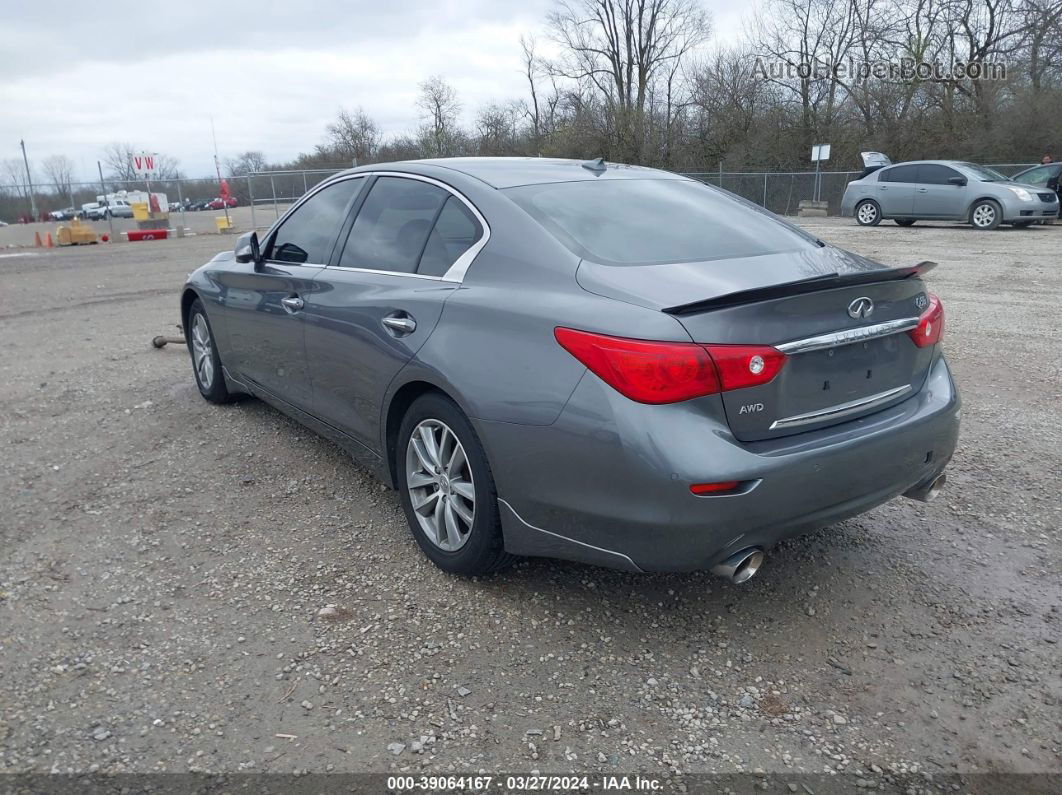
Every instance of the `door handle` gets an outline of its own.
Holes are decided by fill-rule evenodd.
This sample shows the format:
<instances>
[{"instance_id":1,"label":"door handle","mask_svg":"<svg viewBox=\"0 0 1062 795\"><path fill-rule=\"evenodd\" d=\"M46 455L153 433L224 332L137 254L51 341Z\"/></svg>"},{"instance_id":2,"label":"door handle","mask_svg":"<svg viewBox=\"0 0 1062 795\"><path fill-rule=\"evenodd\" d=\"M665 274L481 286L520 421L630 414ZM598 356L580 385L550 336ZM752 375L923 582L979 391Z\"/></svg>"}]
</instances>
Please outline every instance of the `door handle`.
<instances>
[{"instance_id":1,"label":"door handle","mask_svg":"<svg viewBox=\"0 0 1062 795\"><path fill-rule=\"evenodd\" d=\"M297 296L293 296L291 297L286 297L281 299L280 302L284 308L289 314L293 314L301 310L305 306L303 299Z\"/></svg>"},{"instance_id":2,"label":"door handle","mask_svg":"<svg viewBox=\"0 0 1062 795\"><path fill-rule=\"evenodd\" d=\"M409 335L416 330L416 321L411 317L404 313L394 313L384 317L381 322L388 330L392 335L397 337Z\"/></svg>"},{"instance_id":3,"label":"door handle","mask_svg":"<svg viewBox=\"0 0 1062 795\"><path fill-rule=\"evenodd\" d=\"M929 189L925 188L919 188L918 187L917 192L922 193L927 193Z\"/></svg>"}]
</instances>

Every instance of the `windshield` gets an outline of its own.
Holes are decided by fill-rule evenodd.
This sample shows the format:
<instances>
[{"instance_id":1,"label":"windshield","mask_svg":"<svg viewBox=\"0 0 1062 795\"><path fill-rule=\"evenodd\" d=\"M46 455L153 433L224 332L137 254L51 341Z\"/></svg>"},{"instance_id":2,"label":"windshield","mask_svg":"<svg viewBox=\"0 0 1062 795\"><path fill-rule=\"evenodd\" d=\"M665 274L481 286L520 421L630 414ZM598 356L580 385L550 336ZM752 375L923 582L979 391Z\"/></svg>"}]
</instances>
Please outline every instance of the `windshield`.
<instances>
[{"instance_id":1,"label":"windshield","mask_svg":"<svg viewBox=\"0 0 1062 795\"><path fill-rule=\"evenodd\" d=\"M963 169L973 174L978 180L986 182L1009 181L1007 177L999 172L987 167L967 162L964 162L959 164Z\"/></svg>"},{"instance_id":2,"label":"windshield","mask_svg":"<svg viewBox=\"0 0 1062 795\"><path fill-rule=\"evenodd\" d=\"M816 239L736 196L692 180L678 179L619 179L538 184L507 189L505 193L577 255L603 264L628 265L687 262L748 257L801 249L817 244Z\"/></svg>"}]
</instances>

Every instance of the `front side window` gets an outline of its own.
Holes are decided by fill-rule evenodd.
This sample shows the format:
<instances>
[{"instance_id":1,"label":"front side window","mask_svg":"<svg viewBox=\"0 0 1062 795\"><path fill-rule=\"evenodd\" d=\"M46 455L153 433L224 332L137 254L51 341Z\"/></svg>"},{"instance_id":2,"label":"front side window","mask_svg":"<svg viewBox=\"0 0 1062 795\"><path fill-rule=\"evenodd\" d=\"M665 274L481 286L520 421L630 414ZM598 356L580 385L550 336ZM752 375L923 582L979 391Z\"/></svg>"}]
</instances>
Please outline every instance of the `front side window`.
<instances>
[{"instance_id":1,"label":"front side window","mask_svg":"<svg viewBox=\"0 0 1062 795\"><path fill-rule=\"evenodd\" d=\"M274 261L302 264L326 264L350 203L366 181L360 177L334 183L315 194L297 208L282 224L275 235L267 258Z\"/></svg>"},{"instance_id":2,"label":"front side window","mask_svg":"<svg viewBox=\"0 0 1062 795\"><path fill-rule=\"evenodd\" d=\"M357 216L349 234L339 263L341 267L409 273L415 272L439 212L451 194L438 186L418 180L396 177L380 177L374 183Z\"/></svg>"},{"instance_id":3,"label":"front side window","mask_svg":"<svg viewBox=\"0 0 1062 795\"><path fill-rule=\"evenodd\" d=\"M573 181L522 186L507 189L503 192L578 256L606 265L633 265L690 262L748 257L805 249L815 245L814 239L759 208L752 207L728 193L687 179L607 179L594 181Z\"/></svg>"},{"instance_id":4,"label":"front side window","mask_svg":"<svg viewBox=\"0 0 1062 795\"><path fill-rule=\"evenodd\" d=\"M924 184L942 185L949 184L949 179L962 176L954 169L938 164L923 164L918 167L918 177L917 182Z\"/></svg>"}]
</instances>

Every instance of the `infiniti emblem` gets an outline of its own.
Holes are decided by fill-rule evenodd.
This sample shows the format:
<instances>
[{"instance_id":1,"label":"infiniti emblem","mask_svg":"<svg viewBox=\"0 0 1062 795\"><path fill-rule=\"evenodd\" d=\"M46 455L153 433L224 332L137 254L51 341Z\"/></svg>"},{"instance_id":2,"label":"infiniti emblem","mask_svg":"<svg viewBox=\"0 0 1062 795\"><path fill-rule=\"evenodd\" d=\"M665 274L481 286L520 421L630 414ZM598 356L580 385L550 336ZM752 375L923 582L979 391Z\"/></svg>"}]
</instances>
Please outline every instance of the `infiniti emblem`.
<instances>
[{"instance_id":1,"label":"infiniti emblem","mask_svg":"<svg viewBox=\"0 0 1062 795\"><path fill-rule=\"evenodd\" d=\"M870 317L874 310L874 302L868 297L863 296L853 300L849 305L847 311L850 317L854 319L864 319Z\"/></svg>"}]
</instances>

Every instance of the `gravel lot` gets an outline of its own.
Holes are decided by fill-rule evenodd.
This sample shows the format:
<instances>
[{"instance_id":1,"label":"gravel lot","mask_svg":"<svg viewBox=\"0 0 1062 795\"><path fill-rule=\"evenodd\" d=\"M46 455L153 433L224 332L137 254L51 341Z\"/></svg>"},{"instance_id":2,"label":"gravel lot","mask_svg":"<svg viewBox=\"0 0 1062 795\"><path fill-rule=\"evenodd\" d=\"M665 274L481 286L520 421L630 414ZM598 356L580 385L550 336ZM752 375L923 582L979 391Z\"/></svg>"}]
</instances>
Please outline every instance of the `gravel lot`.
<instances>
[{"instance_id":1,"label":"gravel lot","mask_svg":"<svg viewBox=\"0 0 1062 795\"><path fill-rule=\"evenodd\" d=\"M758 578L740 587L705 574L636 576L567 563L532 560L489 580L467 581L444 575L422 558L406 527L395 495L355 467L339 450L255 400L218 408L199 399L184 348L152 349L150 337L174 330L179 286L187 273L232 240L214 236L0 256L0 394L3 400L0 476L0 769L16 772L226 771L592 772L664 776L690 772L851 773L883 786L935 790L943 774L990 772L1061 773L1060 685L1062 465L1062 226L980 233L959 225L859 228L851 220L820 219L807 224L828 241L898 266L932 258L942 265L927 278L947 306L947 351L964 400L963 434L943 496L930 506L903 499L775 549Z\"/></svg>"}]
</instances>

